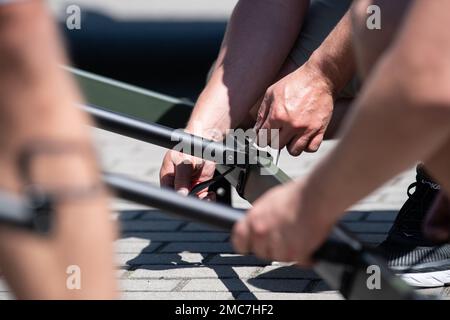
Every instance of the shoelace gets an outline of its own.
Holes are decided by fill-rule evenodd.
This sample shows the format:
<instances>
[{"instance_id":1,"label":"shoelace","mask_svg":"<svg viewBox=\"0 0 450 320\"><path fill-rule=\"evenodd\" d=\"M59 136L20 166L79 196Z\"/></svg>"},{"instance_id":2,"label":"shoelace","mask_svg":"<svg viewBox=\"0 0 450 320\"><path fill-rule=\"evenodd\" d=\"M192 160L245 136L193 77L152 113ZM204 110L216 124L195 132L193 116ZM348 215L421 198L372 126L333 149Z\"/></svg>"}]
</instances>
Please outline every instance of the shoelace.
<instances>
[{"instance_id":1,"label":"shoelace","mask_svg":"<svg viewBox=\"0 0 450 320\"><path fill-rule=\"evenodd\" d=\"M413 210L412 212L405 212L404 217L400 217L400 221L397 222L402 226L401 230L409 233L413 233L417 235L421 235L421 225L424 218L425 212L424 198L428 197L430 190L427 188L423 193L419 193L420 184L417 181L411 184L410 184L407 190L407 194L410 201L412 201L420 206L417 210ZM411 192L412 189L415 189L415 191Z\"/></svg>"}]
</instances>

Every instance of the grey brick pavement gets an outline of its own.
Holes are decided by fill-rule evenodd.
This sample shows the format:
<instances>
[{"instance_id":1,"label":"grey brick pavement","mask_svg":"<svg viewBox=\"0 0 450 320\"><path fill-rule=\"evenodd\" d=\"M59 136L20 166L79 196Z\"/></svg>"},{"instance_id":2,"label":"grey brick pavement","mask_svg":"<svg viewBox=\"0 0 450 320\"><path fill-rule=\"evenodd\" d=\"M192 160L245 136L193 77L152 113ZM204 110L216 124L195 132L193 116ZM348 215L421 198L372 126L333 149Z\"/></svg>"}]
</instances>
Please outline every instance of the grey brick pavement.
<instances>
[{"instance_id":1,"label":"grey brick pavement","mask_svg":"<svg viewBox=\"0 0 450 320\"><path fill-rule=\"evenodd\" d=\"M314 300L319 299L341 299L340 295L327 287L313 271L300 269L289 265L262 261L254 257L244 257L234 254L229 241L229 234L212 229L206 226L171 217L161 212L121 201L114 201L113 207L117 212L116 217L122 224L122 235L116 242L116 250L117 276L120 282L122 299L296 299ZM414 171L410 170L390 182L366 199L357 204L343 220L344 224L358 236L361 240L370 245L375 245L384 239L397 211L406 198L406 188L414 180ZM99 130L94 130L102 156L104 167L113 172L127 174L137 178L157 183L159 164L164 153L163 149ZM320 159L334 146L334 142L326 142L317 154L305 154L296 160L283 153L279 162L280 167L293 177L301 177L308 173ZM424 294L436 294L446 296L450 294L448 289L423 290ZM0 299L9 299L11 296L5 284L0 284ZM234 207L248 207L247 203L234 195Z\"/></svg>"},{"instance_id":2,"label":"grey brick pavement","mask_svg":"<svg viewBox=\"0 0 450 320\"><path fill-rule=\"evenodd\" d=\"M128 210L121 213L119 218L124 224L122 238L117 241L117 253L119 265L124 271L120 276L122 283L122 298L127 299L306 299L341 299L340 295L329 289L326 285L313 271L300 269L286 264L272 263L252 257L244 257L234 254L229 241L229 235L204 225L173 218L155 210L147 210L122 202L115 202L115 208ZM406 199L406 188L414 179L414 170L410 170L396 178L355 206L343 220L344 224L358 236L366 244L375 245L383 240L396 216L396 212ZM96 129L96 136L101 146L105 167L115 172L130 174L135 177L157 183L158 179L158 167L165 151L160 148L111 134ZM300 177L305 175L313 168L317 161L333 148L335 142L326 142L317 154L306 154L296 160L283 152L278 165L292 177ZM234 194L233 198L234 206L244 208L249 207L247 203ZM423 291L429 294L445 294L443 289Z\"/></svg>"}]
</instances>

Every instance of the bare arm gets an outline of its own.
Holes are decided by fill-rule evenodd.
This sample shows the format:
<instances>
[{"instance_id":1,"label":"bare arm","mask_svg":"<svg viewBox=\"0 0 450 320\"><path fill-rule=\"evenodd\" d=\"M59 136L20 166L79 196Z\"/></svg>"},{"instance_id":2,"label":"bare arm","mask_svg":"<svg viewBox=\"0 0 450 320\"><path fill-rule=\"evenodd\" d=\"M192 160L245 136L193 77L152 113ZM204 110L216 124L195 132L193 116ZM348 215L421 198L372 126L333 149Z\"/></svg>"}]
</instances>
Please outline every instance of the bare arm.
<instances>
[{"instance_id":1,"label":"bare arm","mask_svg":"<svg viewBox=\"0 0 450 320\"><path fill-rule=\"evenodd\" d=\"M335 28L305 64L270 87L266 93L258 113L256 128L268 130L279 129L280 135L277 147L272 140L272 146L281 149L286 146L290 154L294 156L300 155L302 151L314 152L318 150L332 117L335 101L339 93L354 76L356 67L353 52L350 14L348 11Z\"/></svg>"},{"instance_id":2,"label":"bare arm","mask_svg":"<svg viewBox=\"0 0 450 320\"><path fill-rule=\"evenodd\" d=\"M198 100L187 129L191 130L197 121L202 123L206 129L217 129L222 133L231 128L235 128L243 119L275 78L297 38L309 1L303 0L283 0L279 1L269 0L254 1L250 0L241 0L236 7L231 18L215 67L209 82Z\"/></svg>"},{"instance_id":3,"label":"bare arm","mask_svg":"<svg viewBox=\"0 0 450 320\"><path fill-rule=\"evenodd\" d=\"M355 111L344 132L338 146L310 177L310 186L305 192L310 193L314 187L321 190L321 200L314 197L314 201L320 201L324 211L332 212L340 215L344 210L396 174L400 172L420 159L426 160L442 146L450 136L450 97L448 91L450 80L450 34L444 26L447 20L450 4L417 0L414 5L407 20L396 41L384 56L370 78L363 93L355 105Z\"/></svg>"},{"instance_id":4,"label":"bare arm","mask_svg":"<svg viewBox=\"0 0 450 320\"><path fill-rule=\"evenodd\" d=\"M206 87L203 91L194 109L187 127L186 131L212 139L221 140L228 129L236 128L248 114L250 110L263 95L267 88L276 76L294 44L301 27L303 17L309 4L308 0L240 0L232 16L212 75ZM183 194L187 194L195 184L212 178L215 168L214 163L204 163L199 159L182 155L173 151L166 153L160 172L160 181L162 186L173 188ZM210 196L206 189L197 196L204 198Z\"/></svg>"},{"instance_id":5,"label":"bare arm","mask_svg":"<svg viewBox=\"0 0 450 320\"><path fill-rule=\"evenodd\" d=\"M29 1L0 7L0 160L0 187L15 192L22 192L25 185L19 177L17 158L20 151L34 141L56 141L69 146L73 143L91 148L91 139L86 127L88 119L75 107L75 103L81 101L80 96L72 81L60 68L66 60L53 24L43 1ZM112 298L116 296L114 279L112 242L114 237L114 228L109 215L107 197L103 192L81 201L70 201L58 204L52 233L44 237L0 225L0 268L17 297L29 299ZM81 153L76 155L64 154L53 157L44 156L35 161L35 172L43 181L76 187L99 182L99 174L95 158L88 154ZM81 290L71 290L66 286L67 270L70 265L77 265L81 271Z\"/></svg>"},{"instance_id":6,"label":"bare arm","mask_svg":"<svg viewBox=\"0 0 450 320\"><path fill-rule=\"evenodd\" d=\"M259 199L244 219L234 227L233 242L236 249L243 253L251 251L261 257L281 261L295 261L305 265L310 264L312 255L323 242L333 226L351 205L361 199L390 178L412 165L419 159L427 161L438 153L450 137L450 95L448 89L450 81L450 33L445 27L450 11L450 3L416 0L403 28L394 43L377 64L354 108L354 112L347 124L339 144L305 181L296 181L285 186L275 188ZM448 171L448 161L444 170Z\"/></svg>"},{"instance_id":7,"label":"bare arm","mask_svg":"<svg viewBox=\"0 0 450 320\"><path fill-rule=\"evenodd\" d=\"M342 19L318 49L313 54L309 60L309 63L329 81L331 90L334 95L343 89L348 82L352 79L356 72L356 66L352 42L352 27L350 13L348 11Z\"/></svg>"}]
</instances>

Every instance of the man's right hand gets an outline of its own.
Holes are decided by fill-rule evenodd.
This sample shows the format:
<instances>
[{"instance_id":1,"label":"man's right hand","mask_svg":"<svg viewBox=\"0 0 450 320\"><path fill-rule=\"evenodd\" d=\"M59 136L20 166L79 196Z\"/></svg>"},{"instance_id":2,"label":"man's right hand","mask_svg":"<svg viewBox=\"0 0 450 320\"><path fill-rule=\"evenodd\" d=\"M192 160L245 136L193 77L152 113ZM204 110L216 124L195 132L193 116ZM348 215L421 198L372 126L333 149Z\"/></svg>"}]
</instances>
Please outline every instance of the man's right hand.
<instances>
[{"instance_id":1,"label":"man's right hand","mask_svg":"<svg viewBox=\"0 0 450 320\"><path fill-rule=\"evenodd\" d=\"M198 184L213 178L215 170L215 163L198 158L183 154L179 152L170 150L166 153L160 171L160 183L162 187L166 187L174 189L179 193L187 196L191 189ZM208 192L208 188L198 193L197 196L201 199L214 200L215 194Z\"/></svg>"},{"instance_id":2,"label":"man's right hand","mask_svg":"<svg viewBox=\"0 0 450 320\"><path fill-rule=\"evenodd\" d=\"M316 152L321 144L327 128L332 116L334 103L333 92L333 85L330 79L326 78L323 73L319 72L319 69L307 63L301 67L283 78L268 89L259 110L257 120L255 127L256 131L265 130L279 130L278 143L275 147L282 149L286 146L289 153L293 156L299 156L303 151L310 152ZM266 146L264 142L259 144L263 147ZM276 141L267 141L272 144ZM272 134L268 134L269 139Z\"/></svg>"}]
</instances>

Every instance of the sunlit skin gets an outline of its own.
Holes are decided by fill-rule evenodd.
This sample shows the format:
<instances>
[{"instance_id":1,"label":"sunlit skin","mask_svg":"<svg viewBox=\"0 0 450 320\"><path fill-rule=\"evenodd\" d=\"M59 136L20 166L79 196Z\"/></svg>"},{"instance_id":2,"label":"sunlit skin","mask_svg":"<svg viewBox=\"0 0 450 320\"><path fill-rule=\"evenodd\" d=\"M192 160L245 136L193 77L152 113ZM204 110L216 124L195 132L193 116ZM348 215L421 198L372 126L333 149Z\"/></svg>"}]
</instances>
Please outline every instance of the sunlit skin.
<instances>
[{"instance_id":1,"label":"sunlit skin","mask_svg":"<svg viewBox=\"0 0 450 320\"><path fill-rule=\"evenodd\" d=\"M267 91L258 110L258 114L255 129L280 130L279 141L279 149L287 147L288 152L294 156L298 156L303 152L314 152L318 150L323 140L333 114L335 102L338 98L341 91L354 75L356 70L355 61L351 44L351 22L349 12L342 19L320 47L311 56L307 63L281 79L270 87Z\"/></svg>"},{"instance_id":2,"label":"sunlit skin","mask_svg":"<svg viewBox=\"0 0 450 320\"><path fill-rule=\"evenodd\" d=\"M243 253L254 252L262 258L283 261L295 261L302 265L309 265L313 254L325 240L331 227L344 213L348 208L394 176L413 165L419 160L441 159L440 165L431 165L433 173L442 184L448 195L448 156L443 155L441 148L448 143L450 136L450 95L448 89L450 82L450 33L445 26L450 14L450 2L417 0L413 1L373 1L389 14L384 16L385 25L382 30L372 32L366 28L367 7L372 1L357 1L353 11L354 44L361 73L366 79L365 86L356 102L341 134L341 139L337 146L316 168L306 179L270 191L259 200L244 219L235 226L232 239L237 251ZM396 25L407 12L402 28L397 29ZM406 11L410 3L410 11Z\"/></svg>"},{"instance_id":3,"label":"sunlit skin","mask_svg":"<svg viewBox=\"0 0 450 320\"><path fill-rule=\"evenodd\" d=\"M346 109L347 104L341 108L335 108L337 94L353 76L356 69L350 45L350 20L348 15L340 22L338 26L304 66L298 66L289 58L289 54L297 39L310 1L288 0L277 1L271 0L240 0L234 11L229 23L217 61L206 86L200 95L185 131L220 141L228 130L240 127L251 127L280 130L281 134L280 149L286 146L291 155L299 156L303 151L312 152L317 151L324 137L333 115L333 111ZM181 155L169 150L164 159L160 172L160 181L162 186L174 188L184 195L196 183L211 179L214 173L214 164ZM199 198L209 198L207 192L200 193ZM203 124L201 130L195 130L197 123ZM216 134L212 135L209 132L212 128Z\"/></svg>"},{"instance_id":4,"label":"sunlit skin","mask_svg":"<svg viewBox=\"0 0 450 320\"><path fill-rule=\"evenodd\" d=\"M24 1L19 4L0 5L0 113L0 188L10 192L21 193L25 185L18 175L17 156L25 146L35 141L55 141L65 144L83 145L86 150L92 149L90 133L87 129L88 119L75 107L75 103L82 101L74 83L60 68L66 61L55 27L43 1ZM106 192L99 192L88 198L78 201L69 201L58 204L53 222L54 227L49 235L41 236L2 225L0 229L0 270L16 297L22 299L104 299L117 297L113 265L113 242L116 233L108 209L109 202ZM34 170L41 180L55 185L86 186L99 181L99 172L94 154L88 152L51 156L43 155L33 160ZM70 265L77 265L81 271L81 290L71 290L66 286L67 272Z\"/></svg>"}]
</instances>

